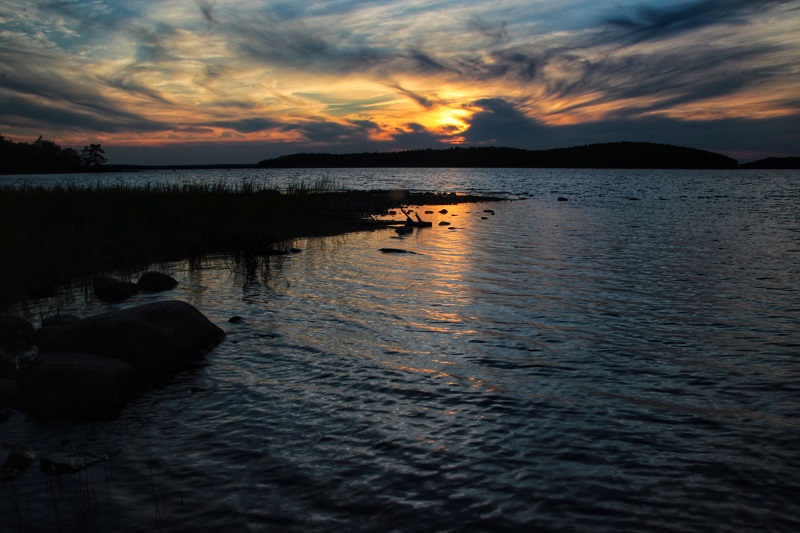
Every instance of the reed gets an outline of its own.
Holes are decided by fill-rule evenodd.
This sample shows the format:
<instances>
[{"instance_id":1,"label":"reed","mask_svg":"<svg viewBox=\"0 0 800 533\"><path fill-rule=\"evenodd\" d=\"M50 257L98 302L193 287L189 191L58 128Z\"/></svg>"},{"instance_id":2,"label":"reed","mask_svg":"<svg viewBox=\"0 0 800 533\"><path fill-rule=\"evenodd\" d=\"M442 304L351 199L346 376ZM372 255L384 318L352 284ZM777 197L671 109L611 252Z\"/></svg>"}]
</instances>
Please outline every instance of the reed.
<instances>
[{"instance_id":1,"label":"reed","mask_svg":"<svg viewBox=\"0 0 800 533\"><path fill-rule=\"evenodd\" d=\"M196 258L212 254L242 253L257 254L268 250L277 243L293 238L334 234L377 227L366 215L380 212L404 202L452 203L452 196L424 195L418 197L387 191L341 191L333 181L324 178L313 183L300 181L283 191L259 188L250 182L205 184L152 184L136 187L121 184L87 187L60 185L51 188L21 184L0 187L0 306L28 298L47 295L66 282L97 273L124 270L134 271L156 262Z\"/></svg>"}]
</instances>

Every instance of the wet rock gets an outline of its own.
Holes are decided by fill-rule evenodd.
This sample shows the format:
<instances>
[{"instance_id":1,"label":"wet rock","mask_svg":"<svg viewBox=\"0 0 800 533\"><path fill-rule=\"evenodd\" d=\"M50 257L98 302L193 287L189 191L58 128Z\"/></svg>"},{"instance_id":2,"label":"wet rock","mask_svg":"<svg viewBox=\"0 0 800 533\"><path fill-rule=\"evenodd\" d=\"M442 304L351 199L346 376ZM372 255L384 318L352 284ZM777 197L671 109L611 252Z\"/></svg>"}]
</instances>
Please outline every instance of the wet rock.
<instances>
[{"instance_id":1,"label":"wet rock","mask_svg":"<svg viewBox=\"0 0 800 533\"><path fill-rule=\"evenodd\" d=\"M493 215L495 214L495 211L491 209L486 209L482 212L487 213Z\"/></svg>"},{"instance_id":2,"label":"wet rock","mask_svg":"<svg viewBox=\"0 0 800 533\"><path fill-rule=\"evenodd\" d=\"M488 220L488 217L483 216L482 215L481 220Z\"/></svg>"},{"instance_id":3,"label":"wet rock","mask_svg":"<svg viewBox=\"0 0 800 533\"><path fill-rule=\"evenodd\" d=\"M395 248L380 248L379 251L383 253L392 254L414 254L416 253L408 250Z\"/></svg>"},{"instance_id":4,"label":"wet rock","mask_svg":"<svg viewBox=\"0 0 800 533\"><path fill-rule=\"evenodd\" d=\"M75 473L95 465L110 462L110 458L105 453L91 452L81 452L79 453L73 453L51 454L40 459L40 470L47 475L52 476Z\"/></svg>"},{"instance_id":5,"label":"wet rock","mask_svg":"<svg viewBox=\"0 0 800 533\"><path fill-rule=\"evenodd\" d=\"M0 378L10 378L15 374L16 370L16 362L14 358L9 354L0 346Z\"/></svg>"},{"instance_id":6,"label":"wet rock","mask_svg":"<svg viewBox=\"0 0 800 533\"><path fill-rule=\"evenodd\" d=\"M0 406L6 406L14 404L19 394L19 388L16 380L7 378L0 378Z\"/></svg>"},{"instance_id":7,"label":"wet rock","mask_svg":"<svg viewBox=\"0 0 800 533\"><path fill-rule=\"evenodd\" d=\"M238 315L236 315L228 319L228 322L234 324L241 324L245 322L244 318Z\"/></svg>"},{"instance_id":8,"label":"wet rock","mask_svg":"<svg viewBox=\"0 0 800 533\"><path fill-rule=\"evenodd\" d=\"M434 214L434 211L430 210L426 210L425 213L426 214Z\"/></svg>"},{"instance_id":9,"label":"wet rock","mask_svg":"<svg viewBox=\"0 0 800 533\"><path fill-rule=\"evenodd\" d=\"M12 447L7 456L2 468L14 469L21 472L28 468L35 460L37 455L35 450L30 446L24 443L17 443Z\"/></svg>"},{"instance_id":10,"label":"wet rock","mask_svg":"<svg viewBox=\"0 0 800 533\"><path fill-rule=\"evenodd\" d=\"M76 321L81 320L79 316L68 314L60 315L62 314L58 314L50 317L48 317L42 320L42 327L59 327L64 326Z\"/></svg>"},{"instance_id":11,"label":"wet rock","mask_svg":"<svg viewBox=\"0 0 800 533\"><path fill-rule=\"evenodd\" d=\"M0 347L10 351L19 350L31 345L34 338L34 329L32 324L26 320L16 316L7 314L0 314Z\"/></svg>"},{"instance_id":12,"label":"wet rock","mask_svg":"<svg viewBox=\"0 0 800 533\"><path fill-rule=\"evenodd\" d=\"M403 235L413 233L413 227L409 226L403 226L395 229L395 233L399 235Z\"/></svg>"},{"instance_id":13,"label":"wet rock","mask_svg":"<svg viewBox=\"0 0 800 533\"><path fill-rule=\"evenodd\" d=\"M40 347L48 336L59 328L77 321L81 319L74 315L59 315L61 314L46 318L42 322L42 327L36 330L35 335L35 344Z\"/></svg>"},{"instance_id":14,"label":"wet rock","mask_svg":"<svg viewBox=\"0 0 800 533\"><path fill-rule=\"evenodd\" d=\"M148 271L141 275L137 283L138 288L140 291L150 293L161 292L173 289L179 284L177 280L171 276L157 271Z\"/></svg>"},{"instance_id":15,"label":"wet rock","mask_svg":"<svg viewBox=\"0 0 800 533\"><path fill-rule=\"evenodd\" d=\"M448 212L448 210L446 209L442 209L438 212L441 214L447 214Z\"/></svg>"},{"instance_id":16,"label":"wet rock","mask_svg":"<svg viewBox=\"0 0 800 533\"><path fill-rule=\"evenodd\" d=\"M451 225L451 223L446 221L441 221L440 223L439 221L439 226L447 226Z\"/></svg>"},{"instance_id":17,"label":"wet rock","mask_svg":"<svg viewBox=\"0 0 800 533\"><path fill-rule=\"evenodd\" d=\"M39 355L23 379L21 385L21 394L26 408L35 415L44 418L74 417L85 418L108 418L117 415L137 389L138 375L134 368L126 362L106 356L82 353L62 353L56 352Z\"/></svg>"},{"instance_id":18,"label":"wet rock","mask_svg":"<svg viewBox=\"0 0 800 533\"><path fill-rule=\"evenodd\" d=\"M222 340L225 335L223 330L211 322L196 308L184 301L168 300L105 313L80 320L54 331L41 345L39 353L56 352L74 352L101 355L121 360L133 366L139 373L152 378L168 375L184 366L193 359L205 353Z\"/></svg>"},{"instance_id":19,"label":"wet rock","mask_svg":"<svg viewBox=\"0 0 800 533\"><path fill-rule=\"evenodd\" d=\"M561 196L560 195L557 199L557 201L562 202L568 201L568 198Z\"/></svg>"},{"instance_id":20,"label":"wet rock","mask_svg":"<svg viewBox=\"0 0 800 533\"><path fill-rule=\"evenodd\" d=\"M93 281L94 294L101 300L108 302L120 302L125 300L138 293L138 286L134 283L103 276L94 276Z\"/></svg>"}]
</instances>

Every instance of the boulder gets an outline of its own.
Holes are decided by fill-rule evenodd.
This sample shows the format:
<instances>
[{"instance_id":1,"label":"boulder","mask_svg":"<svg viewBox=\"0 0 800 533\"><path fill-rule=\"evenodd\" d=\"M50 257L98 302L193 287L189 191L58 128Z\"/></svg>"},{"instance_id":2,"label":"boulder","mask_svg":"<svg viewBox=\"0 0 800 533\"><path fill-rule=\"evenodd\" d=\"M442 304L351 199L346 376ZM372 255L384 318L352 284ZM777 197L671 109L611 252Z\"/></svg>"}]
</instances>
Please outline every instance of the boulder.
<instances>
[{"instance_id":1,"label":"boulder","mask_svg":"<svg viewBox=\"0 0 800 533\"><path fill-rule=\"evenodd\" d=\"M26 320L14 315L4 314L0 314L0 347L10 351L22 349L32 344L34 335L34 329L32 324Z\"/></svg>"},{"instance_id":2,"label":"boulder","mask_svg":"<svg viewBox=\"0 0 800 533\"><path fill-rule=\"evenodd\" d=\"M15 374L16 370L16 364L14 358L10 355L0 346L0 378L10 378Z\"/></svg>"},{"instance_id":3,"label":"boulder","mask_svg":"<svg viewBox=\"0 0 800 533\"><path fill-rule=\"evenodd\" d=\"M19 392L17 381L5 378L0 378L0 407L6 406L14 404Z\"/></svg>"},{"instance_id":4,"label":"boulder","mask_svg":"<svg viewBox=\"0 0 800 533\"><path fill-rule=\"evenodd\" d=\"M154 271L149 271L142 274L137 283L139 290L150 293L170 290L174 288L179 284L177 280L166 274Z\"/></svg>"},{"instance_id":5,"label":"boulder","mask_svg":"<svg viewBox=\"0 0 800 533\"><path fill-rule=\"evenodd\" d=\"M99 452L88 452L82 452L51 454L40 459L40 470L47 475L54 476L76 473L82 470L101 463L109 463L110 459L106 454Z\"/></svg>"},{"instance_id":6,"label":"boulder","mask_svg":"<svg viewBox=\"0 0 800 533\"><path fill-rule=\"evenodd\" d=\"M77 321L81 318L75 315L67 314L61 315L59 312L59 314L42 319L42 327L59 327L64 326Z\"/></svg>"},{"instance_id":7,"label":"boulder","mask_svg":"<svg viewBox=\"0 0 800 533\"><path fill-rule=\"evenodd\" d=\"M120 302L125 300L136 294L139 290L137 285L131 282L123 281L108 277L102 276L94 276L93 281L94 294L101 300L108 302Z\"/></svg>"},{"instance_id":8,"label":"boulder","mask_svg":"<svg viewBox=\"0 0 800 533\"><path fill-rule=\"evenodd\" d=\"M131 365L121 360L99 355L80 353L48 353L39 355L23 379L21 385L21 394L25 405L30 412L37 416L45 418L68 417L91 418L103 418L112 417L120 411L135 391L137 386L137 373Z\"/></svg>"},{"instance_id":9,"label":"boulder","mask_svg":"<svg viewBox=\"0 0 800 533\"><path fill-rule=\"evenodd\" d=\"M205 353L221 341L225 334L223 330L211 322L196 308L185 302L172 300L146 304L126 309L113 311L90 317L59 328L46 338L40 348L40 353L55 352L75 352L101 355L121 360L129 364L145 377L152 379L168 375L184 366L193 359Z\"/></svg>"}]
</instances>

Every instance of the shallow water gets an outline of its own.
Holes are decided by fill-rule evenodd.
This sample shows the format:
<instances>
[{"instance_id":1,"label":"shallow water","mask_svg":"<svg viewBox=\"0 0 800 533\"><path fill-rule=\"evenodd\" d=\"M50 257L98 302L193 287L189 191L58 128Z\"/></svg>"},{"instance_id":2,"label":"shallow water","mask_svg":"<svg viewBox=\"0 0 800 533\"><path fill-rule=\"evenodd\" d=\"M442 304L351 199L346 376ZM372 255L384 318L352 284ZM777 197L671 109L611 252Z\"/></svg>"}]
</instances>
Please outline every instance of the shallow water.
<instances>
[{"instance_id":1,"label":"shallow water","mask_svg":"<svg viewBox=\"0 0 800 533\"><path fill-rule=\"evenodd\" d=\"M419 229L401 239L390 230L294 242L303 253L269 259L249 269L229 258L165 265L182 285L163 296L141 296L123 306L166 297L190 301L229 333L227 339L195 367L129 404L118 420L88 424L39 424L17 414L1 425L3 442L27 441L44 453L75 448L107 452L112 463L64 479L59 487L31 468L0 501L0 525L13 526L13 503L19 501L25 529L49 530L59 524L84 530L179 531L195 528L223 531L518 531L522 530L795 531L800 525L800 360L800 173L751 171L387 170L368 182L365 172L329 171L336 181L365 179L358 187L502 192L528 199L488 204L420 208L423 218L452 224ZM77 294L73 300L35 304L27 311L35 317L47 309L92 314L110 307ZM415 254L381 254L382 247L403 248ZM245 318L243 325L226 322L234 314Z\"/></svg>"}]
</instances>

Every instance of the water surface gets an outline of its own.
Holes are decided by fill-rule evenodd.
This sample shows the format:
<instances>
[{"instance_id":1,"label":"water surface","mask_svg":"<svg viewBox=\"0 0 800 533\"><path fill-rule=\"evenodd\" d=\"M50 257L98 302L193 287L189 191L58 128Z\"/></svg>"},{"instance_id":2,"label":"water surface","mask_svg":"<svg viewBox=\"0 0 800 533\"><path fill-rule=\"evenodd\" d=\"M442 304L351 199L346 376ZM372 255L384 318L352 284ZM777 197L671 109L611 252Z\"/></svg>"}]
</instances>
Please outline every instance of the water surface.
<instances>
[{"instance_id":1,"label":"water surface","mask_svg":"<svg viewBox=\"0 0 800 533\"><path fill-rule=\"evenodd\" d=\"M501 193L525 200L419 209L435 225L399 239L392 230L294 242L304 252L247 266L226 258L164 265L182 284L165 295L137 297L123 307L165 297L190 301L229 333L226 340L192 369L129 404L118 420L88 424L38 423L18 414L2 425L2 442L26 441L45 452L75 448L105 451L113 461L56 486L31 469L16 486L26 527L47 530L60 523L86 530L179 531L195 528L224 531L570 531L795 531L800 525L800 361L800 173L789 171L682 171L383 169L371 171L330 170L326 175L357 188L402 188ZM27 311L35 318L56 308L89 315L111 307L78 294L72 300L34 303ZM0 506L3 528L12 525L12 497L9 491ZM415 254L381 254L382 247L403 248ZM241 325L226 322L234 314L245 318Z\"/></svg>"}]
</instances>

